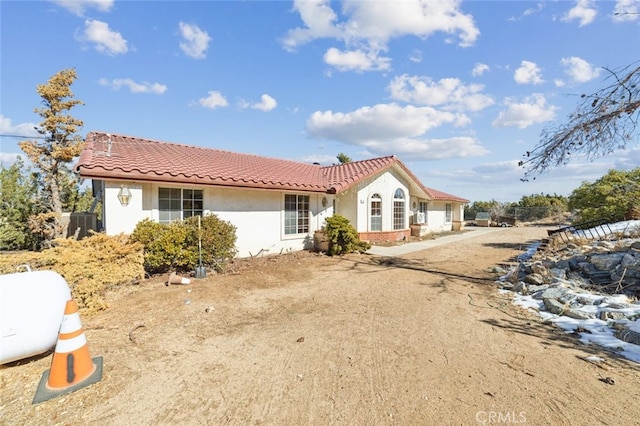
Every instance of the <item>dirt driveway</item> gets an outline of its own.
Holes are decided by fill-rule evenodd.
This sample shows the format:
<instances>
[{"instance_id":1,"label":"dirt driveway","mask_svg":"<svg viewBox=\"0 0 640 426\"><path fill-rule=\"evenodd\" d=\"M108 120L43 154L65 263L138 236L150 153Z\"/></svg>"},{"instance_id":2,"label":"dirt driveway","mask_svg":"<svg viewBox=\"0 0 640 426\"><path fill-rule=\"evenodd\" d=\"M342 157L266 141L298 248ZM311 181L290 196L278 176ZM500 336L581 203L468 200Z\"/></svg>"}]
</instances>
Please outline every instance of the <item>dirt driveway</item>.
<instances>
[{"instance_id":1,"label":"dirt driveway","mask_svg":"<svg viewBox=\"0 0 640 426\"><path fill-rule=\"evenodd\" d=\"M640 366L581 342L511 304L509 298L498 293L490 267L513 258L547 233L544 228L507 228L394 258L374 255L356 255L334 258L306 252L237 262L234 274L191 281L191 285L165 286L163 276L111 294L111 308L96 316L82 319L92 356L104 356L103 380L79 391L35 405L30 404L41 376L50 366L51 356L0 368L0 423L5 425L84 424L117 425L219 424L246 425L465 425L501 423L543 425L631 425L640 423ZM597 366L583 359L593 354L606 360Z\"/></svg>"}]
</instances>

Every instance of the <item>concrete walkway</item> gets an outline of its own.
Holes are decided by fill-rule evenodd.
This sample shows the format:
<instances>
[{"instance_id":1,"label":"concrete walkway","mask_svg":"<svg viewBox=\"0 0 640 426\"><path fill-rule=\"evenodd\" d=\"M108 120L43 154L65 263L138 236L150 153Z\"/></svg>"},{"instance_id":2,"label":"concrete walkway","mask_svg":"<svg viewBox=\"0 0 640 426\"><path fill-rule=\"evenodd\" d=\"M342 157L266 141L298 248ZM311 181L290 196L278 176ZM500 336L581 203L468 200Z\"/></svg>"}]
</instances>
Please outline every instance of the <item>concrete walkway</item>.
<instances>
[{"instance_id":1,"label":"concrete walkway","mask_svg":"<svg viewBox=\"0 0 640 426\"><path fill-rule=\"evenodd\" d=\"M391 257L398 256L454 242L486 234L486 233L502 231L509 228L493 227L470 227L464 229L464 232L459 233L422 241L400 244L392 246L373 246L365 253L374 255Z\"/></svg>"}]
</instances>

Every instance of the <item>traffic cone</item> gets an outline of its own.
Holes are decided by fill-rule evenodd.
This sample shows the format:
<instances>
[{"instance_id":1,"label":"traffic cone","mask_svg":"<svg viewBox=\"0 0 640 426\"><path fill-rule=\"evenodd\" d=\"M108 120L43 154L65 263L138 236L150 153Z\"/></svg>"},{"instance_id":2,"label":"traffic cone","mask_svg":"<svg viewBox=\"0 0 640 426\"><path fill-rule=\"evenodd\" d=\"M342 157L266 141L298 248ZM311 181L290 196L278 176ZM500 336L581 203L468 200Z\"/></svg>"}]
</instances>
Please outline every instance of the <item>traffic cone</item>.
<instances>
[{"instance_id":1,"label":"traffic cone","mask_svg":"<svg viewBox=\"0 0 640 426\"><path fill-rule=\"evenodd\" d=\"M59 334L50 369L43 374L34 397L33 404L45 401L60 395L72 392L101 380L103 367L102 357L92 358L90 356L86 338L81 323L76 302L70 299L66 304L64 315L61 324Z\"/></svg>"},{"instance_id":2,"label":"traffic cone","mask_svg":"<svg viewBox=\"0 0 640 426\"><path fill-rule=\"evenodd\" d=\"M168 283L171 284L184 284L182 285L190 284L190 279L181 276L176 274L175 272L172 272L169 277L169 279Z\"/></svg>"}]
</instances>

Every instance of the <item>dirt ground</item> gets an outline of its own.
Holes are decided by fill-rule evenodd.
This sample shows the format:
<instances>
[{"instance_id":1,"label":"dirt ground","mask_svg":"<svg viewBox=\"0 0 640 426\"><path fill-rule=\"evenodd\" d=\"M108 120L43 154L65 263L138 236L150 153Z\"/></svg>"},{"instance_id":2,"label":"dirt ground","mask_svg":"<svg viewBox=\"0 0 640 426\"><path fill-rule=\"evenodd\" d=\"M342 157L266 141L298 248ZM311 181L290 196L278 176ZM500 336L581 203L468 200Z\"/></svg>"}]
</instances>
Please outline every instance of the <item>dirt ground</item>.
<instances>
[{"instance_id":1,"label":"dirt ground","mask_svg":"<svg viewBox=\"0 0 640 426\"><path fill-rule=\"evenodd\" d=\"M92 356L104 357L103 380L82 389L35 405L31 404L41 375L50 367L51 354L0 367L0 423L4 425L174 425L327 425L463 425L500 423L543 425L631 425L640 423L640 366L580 341L512 304L508 296L498 293L492 266L509 261L547 234L545 228L513 227L395 258L362 254L334 258L306 252L236 262L233 274L192 280L192 284L165 286L166 276L154 278L111 294L109 310L82 320ZM606 360L598 366L583 359L594 354Z\"/></svg>"}]
</instances>

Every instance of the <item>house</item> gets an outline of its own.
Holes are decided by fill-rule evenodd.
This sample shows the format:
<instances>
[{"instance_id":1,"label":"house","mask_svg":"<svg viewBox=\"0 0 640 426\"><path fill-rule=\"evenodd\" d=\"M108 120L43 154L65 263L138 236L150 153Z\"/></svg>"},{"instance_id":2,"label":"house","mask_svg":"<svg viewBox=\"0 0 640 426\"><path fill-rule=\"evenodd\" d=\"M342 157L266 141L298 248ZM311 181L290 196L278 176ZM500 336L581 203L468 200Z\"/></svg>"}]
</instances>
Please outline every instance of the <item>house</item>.
<instances>
[{"instance_id":1,"label":"house","mask_svg":"<svg viewBox=\"0 0 640 426\"><path fill-rule=\"evenodd\" d=\"M139 221L146 219L164 223L197 215L215 214L236 227L238 256L245 257L261 253L275 253L313 248L314 232L323 229L326 218L336 214L346 217L359 233L361 239L371 241L399 241L418 234L462 229L463 223L463 209L468 200L423 186L411 171L394 155L330 166L325 166L145 139L101 132L90 132L86 138L86 145L75 168L82 178L92 180L95 196L103 202L103 230L109 235L132 232Z\"/></svg>"}]
</instances>

